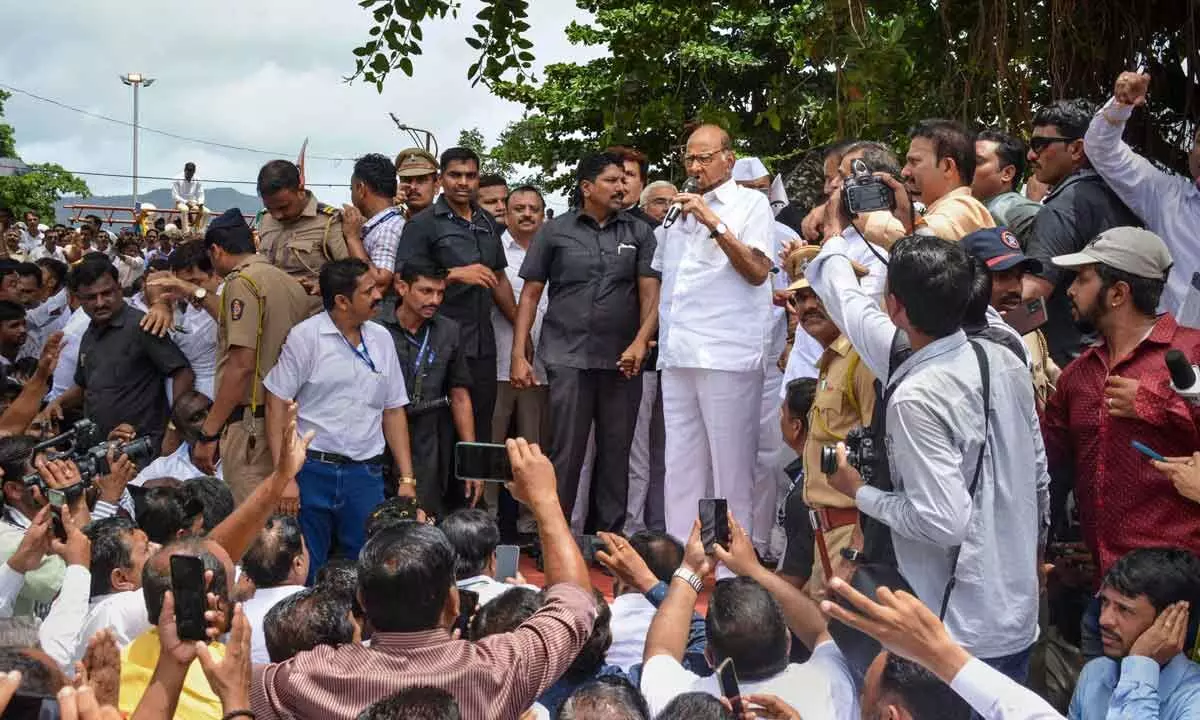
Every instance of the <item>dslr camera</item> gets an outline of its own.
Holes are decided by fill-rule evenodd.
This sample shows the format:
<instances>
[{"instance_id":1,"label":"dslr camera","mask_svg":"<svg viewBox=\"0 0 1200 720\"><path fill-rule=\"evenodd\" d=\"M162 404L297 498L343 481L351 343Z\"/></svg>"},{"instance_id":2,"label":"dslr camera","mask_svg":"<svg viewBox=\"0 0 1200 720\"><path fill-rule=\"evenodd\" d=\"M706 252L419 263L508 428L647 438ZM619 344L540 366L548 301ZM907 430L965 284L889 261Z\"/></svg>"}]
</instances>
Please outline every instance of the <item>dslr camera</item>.
<instances>
[{"instance_id":1,"label":"dslr camera","mask_svg":"<svg viewBox=\"0 0 1200 720\"><path fill-rule=\"evenodd\" d=\"M861 159L855 159L852 165L854 175L844 180L842 190L842 204L851 218L857 218L860 214L884 210L891 211L896 207L895 195L892 189L879 178L872 174Z\"/></svg>"},{"instance_id":2,"label":"dslr camera","mask_svg":"<svg viewBox=\"0 0 1200 720\"><path fill-rule=\"evenodd\" d=\"M153 460L155 454L151 439L145 436L126 442L107 440L93 421L85 418L80 420L68 431L38 444L31 450L31 457L46 449L68 447L47 454L47 460L71 460L78 467L84 488L89 487L95 478L109 473L111 468L107 458L110 450L117 459L123 454L139 467L143 467ZM48 489L40 475L36 471L22 478L25 485L38 487L44 494Z\"/></svg>"},{"instance_id":3,"label":"dslr camera","mask_svg":"<svg viewBox=\"0 0 1200 720\"><path fill-rule=\"evenodd\" d=\"M844 442L846 447L848 463L858 471L866 484L874 486L875 472L878 463L885 460L882 444L867 428L855 427L848 432ZM836 445L827 445L821 448L820 469L827 476L836 472L838 467Z\"/></svg>"}]
</instances>

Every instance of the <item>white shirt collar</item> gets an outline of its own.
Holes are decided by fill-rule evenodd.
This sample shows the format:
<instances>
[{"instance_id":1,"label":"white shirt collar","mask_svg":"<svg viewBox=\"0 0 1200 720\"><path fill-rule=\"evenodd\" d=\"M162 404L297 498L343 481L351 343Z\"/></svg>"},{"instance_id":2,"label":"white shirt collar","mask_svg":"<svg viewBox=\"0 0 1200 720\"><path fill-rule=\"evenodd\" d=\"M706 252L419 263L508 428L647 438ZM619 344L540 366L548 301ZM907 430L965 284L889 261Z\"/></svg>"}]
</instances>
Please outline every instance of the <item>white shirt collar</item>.
<instances>
[{"instance_id":1,"label":"white shirt collar","mask_svg":"<svg viewBox=\"0 0 1200 720\"><path fill-rule=\"evenodd\" d=\"M10 506L6 506L4 517L8 522L22 529L28 529L31 524L31 520L15 507Z\"/></svg>"},{"instance_id":2,"label":"white shirt collar","mask_svg":"<svg viewBox=\"0 0 1200 720\"><path fill-rule=\"evenodd\" d=\"M711 200L714 198L723 204L729 204L734 201L740 188L732 178L713 189L704 194L705 200Z\"/></svg>"}]
</instances>

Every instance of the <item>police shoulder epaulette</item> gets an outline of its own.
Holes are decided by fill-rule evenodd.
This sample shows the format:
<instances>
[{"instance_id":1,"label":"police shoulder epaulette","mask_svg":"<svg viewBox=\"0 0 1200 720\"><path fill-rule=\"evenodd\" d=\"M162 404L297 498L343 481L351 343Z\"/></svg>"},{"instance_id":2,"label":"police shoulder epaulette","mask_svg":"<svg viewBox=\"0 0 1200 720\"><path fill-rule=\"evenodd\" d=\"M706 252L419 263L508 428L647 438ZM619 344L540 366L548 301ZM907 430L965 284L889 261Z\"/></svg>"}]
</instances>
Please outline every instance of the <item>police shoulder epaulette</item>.
<instances>
[{"instance_id":1,"label":"police shoulder epaulette","mask_svg":"<svg viewBox=\"0 0 1200 720\"><path fill-rule=\"evenodd\" d=\"M318 214L322 214L330 216L337 216L342 211L335 206L318 202L317 209Z\"/></svg>"}]
</instances>

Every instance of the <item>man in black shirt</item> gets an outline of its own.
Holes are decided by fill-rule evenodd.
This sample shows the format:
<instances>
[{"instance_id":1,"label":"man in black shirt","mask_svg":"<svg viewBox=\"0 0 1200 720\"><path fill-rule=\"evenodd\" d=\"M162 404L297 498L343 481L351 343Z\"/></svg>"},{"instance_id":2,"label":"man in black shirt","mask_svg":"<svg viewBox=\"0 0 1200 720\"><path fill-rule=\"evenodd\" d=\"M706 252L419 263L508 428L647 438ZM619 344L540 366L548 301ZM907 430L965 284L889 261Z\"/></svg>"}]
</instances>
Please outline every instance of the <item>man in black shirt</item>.
<instances>
[{"instance_id":1,"label":"man in black shirt","mask_svg":"<svg viewBox=\"0 0 1200 720\"><path fill-rule=\"evenodd\" d=\"M465 492L458 492L459 484L453 477L453 449L455 441L474 442L476 438L470 389L472 379L461 343L460 325L438 312L446 292L446 271L423 260L409 260L395 278L395 287L399 299L394 315L384 321L393 338L410 401L407 407L411 449L419 503L426 512L439 516L466 504L474 505L482 494L482 483L468 480Z\"/></svg>"},{"instance_id":2,"label":"man in black shirt","mask_svg":"<svg viewBox=\"0 0 1200 720\"><path fill-rule=\"evenodd\" d=\"M491 319L493 305L511 322L515 319L516 307L513 291L503 270L507 264L500 237L502 230L491 215L476 204L479 181L479 159L475 152L466 148L449 148L440 159L442 194L432 206L414 216L404 227L397 254L397 275L406 262L420 260L447 269L445 299L440 312L460 325L461 345L473 382L470 390L476 435L483 438L491 438L491 421L496 395L496 345Z\"/></svg>"},{"instance_id":3,"label":"man in black shirt","mask_svg":"<svg viewBox=\"0 0 1200 720\"><path fill-rule=\"evenodd\" d=\"M1066 292L1076 274L1057 267L1051 262L1052 257L1079 252L1098 235L1109 228L1120 226L1142 226L1141 222L1091 167L1084 150L1084 135L1095 112L1095 106L1086 100L1058 101L1040 110L1034 118L1028 158L1038 180L1052 187L1037 215L1026 254L1041 264L1041 271L1025 275L1023 293L1025 302L1046 297L1048 316L1045 332L1053 360L1062 368L1077 356L1087 339L1072 319L1071 304Z\"/></svg>"},{"instance_id":4,"label":"man in black shirt","mask_svg":"<svg viewBox=\"0 0 1200 720\"><path fill-rule=\"evenodd\" d=\"M627 507L629 454L641 393L641 370L656 328L660 275L650 267L656 245L650 226L622 211L625 185L621 157L607 153L584 157L577 171L577 201L574 209L546 223L532 241L519 275L525 280L514 330L511 372L515 388L533 385L532 369L526 350L536 308L548 283L550 295L537 351L546 365L552 426L552 455L565 515L570 516L576 497L590 429L595 424L595 470L591 485L589 528L621 533Z\"/></svg>"},{"instance_id":5,"label":"man in black shirt","mask_svg":"<svg viewBox=\"0 0 1200 720\"><path fill-rule=\"evenodd\" d=\"M69 274L68 285L92 322L81 340L74 385L46 408L49 413L61 416L61 408L71 408L83 403L85 416L94 420L105 435L122 423L132 424L138 435L150 435L156 452L161 442L169 412L164 379L171 378L174 399L193 389L194 374L182 352L169 340L143 331L139 324L145 313L126 304L117 280L117 270L105 256L95 253L89 255Z\"/></svg>"}]
</instances>

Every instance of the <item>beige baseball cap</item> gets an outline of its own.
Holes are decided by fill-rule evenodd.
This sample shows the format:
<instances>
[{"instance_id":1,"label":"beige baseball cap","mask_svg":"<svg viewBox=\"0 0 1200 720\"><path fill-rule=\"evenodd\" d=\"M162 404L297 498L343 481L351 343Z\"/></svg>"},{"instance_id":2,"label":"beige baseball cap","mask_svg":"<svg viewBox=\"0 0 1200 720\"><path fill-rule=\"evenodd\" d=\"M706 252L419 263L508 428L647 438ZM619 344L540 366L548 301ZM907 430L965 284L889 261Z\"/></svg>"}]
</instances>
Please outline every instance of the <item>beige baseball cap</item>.
<instances>
[{"instance_id":1,"label":"beige baseball cap","mask_svg":"<svg viewBox=\"0 0 1200 720\"><path fill-rule=\"evenodd\" d=\"M397 155L395 162L397 177L418 177L438 172L438 165L436 159L426 150L414 147L403 150Z\"/></svg>"},{"instance_id":2,"label":"beige baseball cap","mask_svg":"<svg viewBox=\"0 0 1200 720\"><path fill-rule=\"evenodd\" d=\"M804 275L808 265L820 253L820 246L814 245L807 245L799 248L789 255L785 263L785 269L789 277L795 279L787 288L787 292L794 292L811 287L809 282ZM850 261L857 277L861 278L869 275L869 270L857 262Z\"/></svg>"},{"instance_id":3,"label":"beige baseball cap","mask_svg":"<svg viewBox=\"0 0 1200 720\"><path fill-rule=\"evenodd\" d=\"M1165 280L1174 262L1165 243L1158 235L1145 229L1127 226L1111 228L1098 235L1080 252L1053 257L1051 262L1058 267L1073 269L1092 264L1102 264L1138 277L1156 280Z\"/></svg>"}]
</instances>

